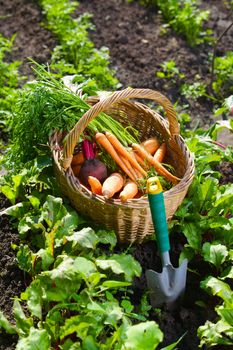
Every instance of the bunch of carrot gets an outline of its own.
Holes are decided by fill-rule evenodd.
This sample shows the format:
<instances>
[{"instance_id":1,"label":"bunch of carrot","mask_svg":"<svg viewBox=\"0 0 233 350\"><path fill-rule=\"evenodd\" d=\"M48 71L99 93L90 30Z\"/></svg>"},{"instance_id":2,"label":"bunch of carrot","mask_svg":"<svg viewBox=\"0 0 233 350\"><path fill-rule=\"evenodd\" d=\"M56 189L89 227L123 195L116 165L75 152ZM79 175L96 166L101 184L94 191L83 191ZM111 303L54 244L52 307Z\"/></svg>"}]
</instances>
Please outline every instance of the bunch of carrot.
<instances>
[{"instance_id":1,"label":"bunch of carrot","mask_svg":"<svg viewBox=\"0 0 233 350\"><path fill-rule=\"evenodd\" d=\"M95 135L95 140L113 159L121 170L121 172L114 172L101 183L95 176L88 176L88 182L93 193L104 196L106 198L112 198L115 194L119 194L119 199L124 202L135 197L139 191L139 185L142 180L146 179L148 170L152 167L161 175L174 184L176 184L181 180L169 172L162 164L166 151L166 143L161 144L157 138L151 138L145 141L140 144L134 143L128 148L124 147L114 134L107 132L103 133L97 132ZM77 167L74 156L73 161L73 170ZM79 159L81 159L81 155L79 155Z\"/></svg>"}]
</instances>

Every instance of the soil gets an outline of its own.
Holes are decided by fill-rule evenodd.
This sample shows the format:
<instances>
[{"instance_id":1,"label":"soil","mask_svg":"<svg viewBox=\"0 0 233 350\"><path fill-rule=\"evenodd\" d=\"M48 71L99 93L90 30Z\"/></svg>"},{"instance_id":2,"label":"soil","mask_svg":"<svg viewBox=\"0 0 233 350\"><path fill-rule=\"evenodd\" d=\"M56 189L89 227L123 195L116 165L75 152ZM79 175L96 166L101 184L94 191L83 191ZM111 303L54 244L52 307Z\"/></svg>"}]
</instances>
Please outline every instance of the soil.
<instances>
[{"instance_id":1,"label":"soil","mask_svg":"<svg viewBox=\"0 0 233 350\"><path fill-rule=\"evenodd\" d=\"M213 119L211 113L213 109L212 103L203 99L199 99L195 102L186 101L179 93L179 87L182 82L182 78L176 78L172 80L161 79L156 76L156 72L161 70L160 64L166 61L174 60L181 73L185 73L185 82L193 83L194 79L197 74L205 78L205 82L209 85L211 77L210 73L209 53L214 51L209 44L192 47L188 46L185 39L175 34L168 28L165 34L160 30L163 23L161 15L154 9L139 6L137 3L128 3L122 0L79 0L80 4L74 16L87 12L93 13L93 22L97 29L89 33L96 47L107 46L110 51L110 57L111 67L116 71L116 75L123 87L129 86L150 88L158 90L170 98L174 104L177 100L181 105L189 103L191 114L191 125L209 126ZM31 0L16 0L6 1L0 0L0 34L9 37L17 33L14 43L14 52L6 57L10 60L21 60L20 74L28 79L34 78L30 67L28 56L41 63L49 63L51 51L56 46L56 38L40 24L44 20L37 2ZM164 309L160 315L151 310L150 317L158 322L165 336L163 346L175 341L187 331L179 349L197 350L199 342L196 333L197 328L204 323L206 319L214 320L215 315L211 311L203 310L194 303L198 300L206 300L207 296L199 288L200 281L188 272L187 287L185 297L181 306L175 310ZM12 309L13 298L19 295L25 288L23 273L18 269L12 244L18 244L19 240L17 232L9 221L7 217L0 217L0 250L5 253L0 256L0 308L8 318L12 321ZM208 8L211 12L207 27L212 29L216 38L226 29L232 19L232 14L229 10L224 0L213 0L203 2L203 7ZM149 242L135 247L134 256L141 263L144 272L148 267L158 271L160 263L154 242ZM231 29L219 43L217 47L217 55L221 55L227 51L231 51L233 46L233 37ZM0 350L14 350L18 338L12 335L0 334ZM183 236L172 237L172 260L177 266L177 257L182 248L183 243ZM219 170L222 172L222 183L232 182L232 164L224 163ZM139 298L145 287L145 276L143 272L141 278L135 281L134 290L135 303ZM0 196L0 209L9 205L4 198ZM198 266L201 272L206 267ZM219 346L218 350L225 349Z\"/></svg>"}]
</instances>

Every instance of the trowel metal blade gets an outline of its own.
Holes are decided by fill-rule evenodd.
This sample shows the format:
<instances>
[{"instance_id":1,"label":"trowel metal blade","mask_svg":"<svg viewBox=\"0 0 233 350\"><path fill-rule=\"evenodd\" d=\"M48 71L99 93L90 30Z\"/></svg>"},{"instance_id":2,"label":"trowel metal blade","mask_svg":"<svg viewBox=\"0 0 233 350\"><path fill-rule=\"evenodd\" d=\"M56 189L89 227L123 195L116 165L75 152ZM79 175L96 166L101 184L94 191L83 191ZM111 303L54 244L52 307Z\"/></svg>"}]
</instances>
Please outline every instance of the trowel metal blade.
<instances>
[{"instance_id":1,"label":"trowel metal blade","mask_svg":"<svg viewBox=\"0 0 233 350\"><path fill-rule=\"evenodd\" d=\"M146 270L146 276L148 288L150 292L150 298L152 307L161 307L164 303L169 307L174 307L174 303L183 296L185 289L186 284L187 266L187 260L184 260L181 265L177 268L175 268L171 265L167 265L163 267L162 273L155 272L154 270Z\"/></svg>"}]
</instances>

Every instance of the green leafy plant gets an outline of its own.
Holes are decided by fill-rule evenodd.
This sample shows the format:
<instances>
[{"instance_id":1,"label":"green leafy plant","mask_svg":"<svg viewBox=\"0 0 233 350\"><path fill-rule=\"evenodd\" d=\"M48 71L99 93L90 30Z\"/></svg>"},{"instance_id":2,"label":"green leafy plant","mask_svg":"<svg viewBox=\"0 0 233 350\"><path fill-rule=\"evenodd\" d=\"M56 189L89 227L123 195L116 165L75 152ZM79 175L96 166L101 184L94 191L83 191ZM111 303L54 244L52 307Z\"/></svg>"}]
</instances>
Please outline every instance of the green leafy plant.
<instances>
[{"instance_id":1,"label":"green leafy plant","mask_svg":"<svg viewBox=\"0 0 233 350\"><path fill-rule=\"evenodd\" d=\"M178 70L180 69L176 66L176 62L172 60L168 61L166 61L161 64L162 71L157 71L156 74L158 78L172 79L170 80L177 78L181 79L185 77L185 75Z\"/></svg>"},{"instance_id":2,"label":"green leafy plant","mask_svg":"<svg viewBox=\"0 0 233 350\"><path fill-rule=\"evenodd\" d=\"M218 96L228 96L232 94L233 92L233 74L232 70L233 60L233 52L231 51L226 53L223 57L215 57L214 64L214 74L215 78L212 84L213 90L216 94Z\"/></svg>"},{"instance_id":3,"label":"green leafy plant","mask_svg":"<svg viewBox=\"0 0 233 350\"><path fill-rule=\"evenodd\" d=\"M114 77L114 72L109 69L109 59L108 50L105 46L98 50L94 46L94 45L89 38L88 30L94 28L90 21L91 15L86 13L75 19L71 16L78 5L78 2L74 1L60 0L38 0L46 17L46 27L52 31L57 36L59 43L55 48L52 54L51 63L51 69L60 76L75 74L79 75L80 82L84 82L88 79L94 79L99 89L117 88L118 80Z\"/></svg>"},{"instance_id":4,"label":"green leafy plant","mask_svg":"<svg viewBox=\"0 0 233 350\"><path fill-rule=\"evenodd\" d=\"M228 273L224 276L220 278L209 277L201 283L201 287L208 291L209 294L217 296L221 302L214 308L218 316L216 323L208 321L204 325L199 327L198 331L198 335L201 340L200 346L204 345L210 348L220 345L227 345L232 346L233 342L233 292L230 287L230 285L223 280L233 277L232 270L233 272L232 266L231 269L228 269Z\"/></svg>"},{"instance_id":5,"label":"green leafy plant","mask_svg":"<svg viewBox=\"0 0 233 350\"><path fill-rule=\"evenodd\" d=\"M97 94L96 85L89 81L82 83L75 84L77 90L73 91L69 87L64 84L62 80L55 78L53 74L47 71L44 67L34 63L36 67L35 71L39 79L28 84L21 90L21 94L15 106L14 115L12 122L14 126L11 146L6 155L5 166L9 169L16 171L24 166L25 162L31 161L38 156L38 149L49 150L47 145L50 135L55 129L66 133L70 131L85 112L90 109L90 105L85 101L89 94ZM137 135L136 130L129 125L125 127L113 118L101 112L100 115L89 123L86 129L89 134L93 136L97 131L110 131L114 133L123 144L128 144L128 141L135 142ZM83 91L80 95L75 92L80 89ZM31 130L30 134L27 130Z\"/></svg>"},{"instance_id":6,"label":"green leafy plant","mask_svg":"<svg viewBox=\"0 0 233 350\"><path fill-rule=\"evenodd\" d=\"M15 61L11 63L5 62L5 57L6 53L12 52L15 35L10 39L3 37L0 33L0 120L1 118L0 124L0 128L3 132L7 132L9 128L9 122L11 118L12 112L12 107L14 104L17 97L17 92L18 84L20 79L19 77L18 70L20 63L19 61Z\"/></svg>"},{"instance_id":7,"label":"green leafy plant","mask_svg":"<svg viewBox=\"0 0 233 350\"><path fill-rule=\"evenodd\" d=\"M76 347L87 349L91 347L95 349L136 349L143 349L146 343L148 349L154 350L162 340L163 335L156 323L151 321L133 324L131 319L138 318L127 299L127 289L131 284L134 276L140 276L141 270L139 263L134 260L131 255L110 253L117 242L114 233L99 229L96 233L91 227L82 227L85 222L77 213L62 204L62 199L48 195L43 203L38 197L30 200L31 206L24 209L24 214L20 213L19 232L22 238L30 234L29 244L18 246L17 258L20 268L33 276L33 280L19 299L15 299L13 308L16 325L11 324L1 312L0 317L0 327L11 333L16 333L19 337L16 349L30 349L36 342L40 341L40 348L47 350L49 346L70 349ZM18 209L17 204L1 213L15 216ZM110 249L106 255L100 246L107 245ZM22 301L26 302L27 314L22 306ZM123 297L116 297L120 292Z\"/></svg>"},{"instance_id":8,"label":"green leafy plant","mask_svg":"<svg viewBox=\"0 0 233 350\"><path fill-rule=\"evenodd\" d=\"M139 0L140 3L147 6L154 6L158 8L161 12L163 16L165 21L179 34L184 35L189 44L192 46L202 43L207 40L210 40L210 30L204 30L203 23L207 20L209 15L209 11L203 11L198 8L196 0L181 0L183 1L175 0L169 0L165 1L161 0Z\"/></svg>"}]
</instances>

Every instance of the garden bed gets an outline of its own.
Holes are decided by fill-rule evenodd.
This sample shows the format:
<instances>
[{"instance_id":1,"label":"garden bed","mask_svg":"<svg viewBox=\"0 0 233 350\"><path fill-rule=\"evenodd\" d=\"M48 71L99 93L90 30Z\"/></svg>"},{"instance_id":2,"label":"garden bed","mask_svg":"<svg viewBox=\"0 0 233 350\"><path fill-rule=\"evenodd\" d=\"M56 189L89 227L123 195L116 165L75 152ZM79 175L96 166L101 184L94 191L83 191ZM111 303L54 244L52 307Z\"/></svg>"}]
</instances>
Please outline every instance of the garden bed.
<instances>
[{"instance_id":1,"label":"garden bed","mask_svg":"<svg viewBox=\"0 0 233 350\"><path fill-rule=\"evenodd\" d=\"M196 125L208 128L213 122L213 103L202 96L195 100L188 100L179 94L179 90L184 78L176 75L170 79L161 79L155 74L161 70L161 64L166 61L174 60L179 68L179 72L185 75L185 82L192 84L198 74L204 78L204 83L209 86L211 78L208 57L212 46L204 44L192 47L187 44L186 40L169 29L161 34L162 18L155 9L140 6L136 3L127 3L122 0L95 0L91 1L81 0L80 5L73 16L77 16L87 11L93 14L93 22L97 30L90 32L90 36L98 49L103 45L109 47L111 67L116 71L116 76L123 87L131 86L149 88L159 90L174 102L178 101L180 105L189 104L189 112L191 117L190 128ZM5 36L10 37L17 32L13 53L8 56L8 60L18 60L22 61L20 72L24 79L32 79L34 75L26 58L31 57L39 63L46 63L50 61L50 53L56 45L56 40L53 34L40 25L43 18L39 7L34 1L24 0L13 0L9 2L0 0L0 15L2 19L0 23L0 32ZM150 311L149 319L154 320L158 323L165 336L163 346L170 344L187 332L179 346L180 350L185 349L194 350L198 348L197 328L205 323L207 319L214 322L216 317L213 307L202 308L195 302L201 300L208 306L208 295L199 288L200 281L209 273L202 261L193 260L189 266L190 270L202 271L201 276L188 271L187 288L183 303L177 310L171 311L164 308L161 313ZM12 298L20 295L27 285L24 273L17 267L13 246L19 243L17 231L5 215L1 220L0 238L2 255L0 261L1 278L0 283L1 309L12 321ZM132 299L136 306L145 288L145 279L144 272L148 267L158 271L160 264L154 242L149 242L135 247L133 255L140 263L143 269L142 276L134 281L133 287L134 293ZM210 8L211 12L210 18L206 25L213 31L216 38L229 26L230 17L229 10L223 1L207 1L203 6ZM174 265L178 265L178 257L185 243L184 236L177 232L171 236L172 258ZM15 335L0 334L0 350L14 350L17 339ZM232 50L233 42L232 31L229 31L217 47L217 54ZM222 183L232 183L232 165L228 163L223 163L218 170L222 173ZM5 208L9 203L1 196L1 209ZM218 350L228 348L218 344Z\"/></svg>"}]
</instances>

